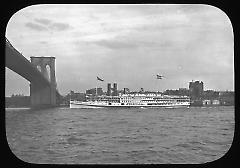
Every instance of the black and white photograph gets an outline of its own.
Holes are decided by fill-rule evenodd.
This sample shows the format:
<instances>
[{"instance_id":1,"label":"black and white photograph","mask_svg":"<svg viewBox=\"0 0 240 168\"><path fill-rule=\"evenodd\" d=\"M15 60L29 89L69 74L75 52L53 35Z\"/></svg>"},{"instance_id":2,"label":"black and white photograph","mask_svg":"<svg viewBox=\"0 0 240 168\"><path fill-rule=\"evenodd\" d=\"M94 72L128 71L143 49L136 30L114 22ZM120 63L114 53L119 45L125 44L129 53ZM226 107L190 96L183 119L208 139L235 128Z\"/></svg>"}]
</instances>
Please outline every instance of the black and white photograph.
<instances>
[{"instance_id":1,"label":"black and white photograph","mask_svg":"<svg viewBox=\"0 0 240 168\"><path fill-rule=\"evenodd\" d=\"M235 123L234 48L234 38L232 24L227 14L220 8L204 4L39 4L25 7L13 14L7 24L5 36L5 118L6 138L10 151L20 160L28 163L41 164L180 164L199 164L212 162L221 158L228 152L233 142Z\"/></svg>"}]
</instances>

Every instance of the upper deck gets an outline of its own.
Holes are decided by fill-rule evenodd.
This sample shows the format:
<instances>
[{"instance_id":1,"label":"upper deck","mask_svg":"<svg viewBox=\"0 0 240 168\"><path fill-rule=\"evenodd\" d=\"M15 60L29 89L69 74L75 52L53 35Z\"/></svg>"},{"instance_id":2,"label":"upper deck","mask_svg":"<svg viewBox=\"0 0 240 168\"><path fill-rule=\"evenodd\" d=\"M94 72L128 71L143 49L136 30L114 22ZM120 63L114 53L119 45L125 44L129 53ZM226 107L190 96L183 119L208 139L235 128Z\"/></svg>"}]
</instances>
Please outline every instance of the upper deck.
<instances>
[{"instance_id":1,"label":"upper deck","mask_svg":"<svg viewBox=\"0 0 240 168\"><path fill-rule=\"evenodd\" d=\"M150 103L157 102L181 102L190 101L190 98L187 96L168 95L158 94L152 94L154 93L148 94L142 94L139 93L135 94L120 94L117 96L108 96L104 95L92 97L93 96L87 97L87 101L94 101L109 102L126 103L135 102L133 103L140 102Z\"/></svg>"}]
</instances>

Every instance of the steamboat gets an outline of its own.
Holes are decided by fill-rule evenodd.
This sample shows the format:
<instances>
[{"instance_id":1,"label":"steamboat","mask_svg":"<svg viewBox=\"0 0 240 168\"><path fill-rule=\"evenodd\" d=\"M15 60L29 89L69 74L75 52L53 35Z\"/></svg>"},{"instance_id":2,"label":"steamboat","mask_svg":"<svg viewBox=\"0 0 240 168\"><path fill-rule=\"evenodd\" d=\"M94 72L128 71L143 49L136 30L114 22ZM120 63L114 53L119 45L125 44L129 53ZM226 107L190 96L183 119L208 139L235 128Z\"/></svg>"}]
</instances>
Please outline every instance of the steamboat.
<instances>
[{"instance_id":1,"label":"steamboat","mask_svg":"<svg viewBox=\"0 0 240 168\"><path fill-rule=\"evenodd\" d=\"M187 96L168 95L164 95L157 93L146 94L142 93L138 93L134 94L120 94L117 96L109 96L105 95L97 96L87 96L85 101L70 100L70 108L92 108L111 107L164 107L168 108L181 107L189 107L190 105L190 98Z\"/></svg>"}]
</instances>

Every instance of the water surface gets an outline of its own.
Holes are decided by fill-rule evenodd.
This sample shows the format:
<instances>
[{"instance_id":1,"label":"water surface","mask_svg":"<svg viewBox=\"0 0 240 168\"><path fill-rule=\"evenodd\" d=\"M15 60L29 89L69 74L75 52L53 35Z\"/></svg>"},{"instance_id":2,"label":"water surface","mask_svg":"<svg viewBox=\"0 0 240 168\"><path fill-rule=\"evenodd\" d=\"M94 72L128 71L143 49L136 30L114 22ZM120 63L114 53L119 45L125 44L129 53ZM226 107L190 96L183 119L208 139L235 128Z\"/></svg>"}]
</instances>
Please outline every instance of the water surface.
<instances>
[{"instance_id":1,"label":"water surface","mask_svg":"<svg viewBox=\"0 0 240 168\"><path fill-rule=\"evenodd\" d=\"M223 156L229 149L232 143L234 131L234 107L207 107L205 108L195 107L189 108L170 109L160 108L112 108L90 109L81 109L59 108L43 110L15 109L6 109L6 132L7 140L12 151L18 158L26 162L35 163L76 164L91 163L95 164L120 163L139 163L203 163L213 161Z\"/></svg>"}]
</instances>

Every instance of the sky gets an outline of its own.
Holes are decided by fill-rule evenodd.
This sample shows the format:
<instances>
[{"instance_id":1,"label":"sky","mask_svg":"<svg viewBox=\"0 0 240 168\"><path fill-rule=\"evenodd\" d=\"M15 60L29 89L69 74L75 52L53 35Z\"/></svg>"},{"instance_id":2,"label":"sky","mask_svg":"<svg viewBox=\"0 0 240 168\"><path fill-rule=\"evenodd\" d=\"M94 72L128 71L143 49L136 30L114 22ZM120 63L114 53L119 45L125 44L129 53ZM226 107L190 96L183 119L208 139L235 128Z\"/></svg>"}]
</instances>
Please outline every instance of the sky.
<instances>
[{"instance_id":1,"label":"sky","mask_svg":"<svg viewBox=\"0 0 240 168\"><path fill-rule=\"evenodd\" d=\"M234 38L231 22L227 15L220 9L216 7L208 5L172 5L69 5L35 5L24 8L14 14L10 19L6 28L6 36L13 46L29 60L31 56L51 56L56 57L56 72L57 88L63 96L72 90L76 92L85 92L85 90L97 87L102 87L105 92L107 89L107 83L118 83L118 89L128 88L132 91L139 91L141 87L148 91L162 91L169 89L188 88L189 82L193 80L203 81L204 85L204 90L234 90ZM13 94L19 94L30 95L29 82L25 79L9 69L5 67L6 73L5 92L6 96ZM166 77L160 80L156 78L156 74L164 75ZM105 80L104 82L96 81L97 76Z\"/></svg>"}]
</instances>

